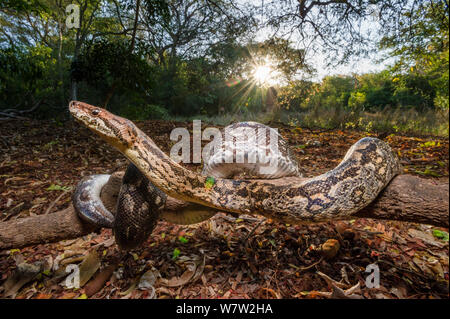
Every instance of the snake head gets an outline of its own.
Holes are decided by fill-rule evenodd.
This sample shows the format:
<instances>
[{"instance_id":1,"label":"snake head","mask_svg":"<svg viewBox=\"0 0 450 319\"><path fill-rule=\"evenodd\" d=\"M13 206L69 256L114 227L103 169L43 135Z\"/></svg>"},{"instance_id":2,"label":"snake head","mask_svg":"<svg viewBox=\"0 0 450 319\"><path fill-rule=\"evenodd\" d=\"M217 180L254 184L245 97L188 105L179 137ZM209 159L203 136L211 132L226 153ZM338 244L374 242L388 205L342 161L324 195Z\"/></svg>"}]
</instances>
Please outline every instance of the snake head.
<instances>
[{"instance_id":1,"label":"snake head","mask_svg":"<svg viewBox=\"0 0 450 319\"><path fill-rule=\"evenodd\" d=\"M93 131L110 144L116 147L120 150L123 151L131 146L137 138L139 131L133 123L127 119L117 116L102 108L78 101L71 101L69 105L69 111L75 119Z\"/></svg>"}]
</instances>

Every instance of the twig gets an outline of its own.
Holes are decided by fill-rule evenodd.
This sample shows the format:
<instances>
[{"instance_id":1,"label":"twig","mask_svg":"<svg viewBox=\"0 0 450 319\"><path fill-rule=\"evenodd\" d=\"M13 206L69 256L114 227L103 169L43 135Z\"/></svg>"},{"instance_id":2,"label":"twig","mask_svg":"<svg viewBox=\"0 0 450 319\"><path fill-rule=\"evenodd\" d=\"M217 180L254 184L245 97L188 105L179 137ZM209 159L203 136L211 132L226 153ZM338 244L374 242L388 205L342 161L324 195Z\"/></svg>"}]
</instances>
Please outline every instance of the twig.
<instances>
[{"instance_id":1,"label":"twig","mask_svg":"<svg viewBox=\"0 0 450 319\"><path fill-rule=\"evenodd\" d=\"M318 261L308 266L304 267L299 267L300 272L301 271L305 271L310 269L317 265L323 261L324 257L322 256Z\"/></svg>"},{"instance_id":2,"label":"twig","mask_svg":"<svg viewBox=\"0 0 450 319\"><path fill-rule=\"evenodd\" d=\"M0 140L4 146L5 145L8 149L9 148L9 144L5 137L1 136L0 135Z\"/></svg>"},{"instance_id":3,"label":"twig","mask_svg":"<svg viewBox=\"0 0 450 319\"><path fill-rule=\"evenodd\" d=\"M20 119L24 120L28 118L20 116L19 116L7 113L1 112L0 111L0 115L16 119Z\"/></svg>"},{"instance_id":4,"label":"twig","mask_svg":"<svg viewBox=\"0 0 450 319\"><path fill-rule=\"evenodd\" d=\"M57 197L51 204L47 209L45 213L44 214L44 215L48 214L55 205L68 191L65 191Z\"/></svg>"},{"instance_id":5,"label":"twig","mask_svg":"<svg viewBox=\"0 0 450 319\"><path fill-rule=\"evenodd\" d=\"M357 231L365 233L371 236L375 235L379 235L384 234L384 232L376 231L371 231L364 229L356 229Z\"/></svg>"},{"instance_id":6,"label":"twig","mask_svg":"<svg viewBox=\"0 0 450 319\"><path fill-rule=\"evenodd\" d=\"M341 288L341 289L345 289L349 288L350 285L347 284L342 282L339 282L333 279L327 275L319 271L315 272L331 286L335 286Z\"/></svg>"},{"instance_id":7,"label":"twig","mask_svg":"<svg viewBox=\"0 0 450 319\"><path fill-rule=\"evenodd\" d=\"M37 109L41 104L44 101L41 99L33 105L30 109L24 110L11 109L7 109L3 110L4 114L12 113L19 114L30 113Z\"/></svg>"},{"instance_id":8,"label":"twig","mask_svg":"<svg viewBox=\"0 0 450 319\"><path fill-rule=\"evenodd\" d=\"M253 235L256 230L261 224L267 220L265 217L264 219L260 220L258 224L248 233L244 240L247 242L250 236L251 237Z\"/></svg>"},{"instance_id":9,"label":"twig","mask_svg":"<svg viewBox=\"0 0 450 319\"><path fill-rule=\"evenodd\" d=\"M428 280L432 279L430 280L434 279L427 276L412 270L398 266L392 263L385 260L380 259L376 262L381 263L383 263L395 268L402 271L411 273L412 274L416 275L424 279Z\"/></svg>"},{"instance_id":10,"label":"twig","mask_svg":"<svg viewBox=\"0 0 450 319\"><path fill-rule=\"evenodd\" d=\"M15 119L13 118L12 118L6 117L8 118L4 117L6 118L0 117L0 121L3 122L11 121Z\"/></svg>"},{"instance_id":11,"label":"twig","mask_svg":"<svg viewBox=\"0 0 450 319\"><path fill-rule=\"evenodd\" d=\"M17 205L9 209L2 214L6 215L1 219L2 222L7 220L13 216L16 215L21 212L23 205L24 207L25 202L22 202Z\"/></svg>"}]
</instances>

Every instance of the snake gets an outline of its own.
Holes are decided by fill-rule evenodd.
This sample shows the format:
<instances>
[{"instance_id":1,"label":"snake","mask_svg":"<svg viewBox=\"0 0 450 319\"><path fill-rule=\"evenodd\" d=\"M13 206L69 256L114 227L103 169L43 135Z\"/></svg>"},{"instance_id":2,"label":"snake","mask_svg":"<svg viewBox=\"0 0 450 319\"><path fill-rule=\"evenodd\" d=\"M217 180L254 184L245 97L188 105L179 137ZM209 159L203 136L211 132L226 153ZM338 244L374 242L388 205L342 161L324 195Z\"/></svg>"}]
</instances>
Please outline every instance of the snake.
<instances>
[{"instance_id":1,"label":"snake","mask_svg":"<svg viewBox=\"0 0 450 319\"><path fill-rule=\"evenodd\" d=\"M70 101L69 110L74 118L99 136L110 145L122 153L130 162L121 182L114 216L102 203L100 197L102 189L112 177L105 174L87 177L77 186L73 199L74 207L83 219L114 230L116 241L122 249L131 249L140 245L151 232L159 218L164 218L164 205L168 196L189 203L185 212L181 211L173 220L177 222L184 216L196 216L198 221L209 218L219 211L243 214L256 214L287 224L314 223L342 219L350 219L353 214L370 204L401 170L399 161L389 144L375 137L364 137L351 146L340 163L334 168L320 175L306 178L301 176L299 166L285 140L274 134L279 142L270 144L280 146L274 151L271 146L258 143L252 147L244 146L244 160L256 152L269 154L271 173L260 173L262 165L267 169L268 162L244 163L230 163L229 158L236 160L238 149L231 148L224 141L204 165L202 172L194 172L184 167L163 152L150 137L143 132L131 121L99 107L77 101ZM248 128L261 128L266 126L255 122L242 122L233 125L241 132ZM230 140L238 146L239 135Z\"/></svg>"}]
</instances>

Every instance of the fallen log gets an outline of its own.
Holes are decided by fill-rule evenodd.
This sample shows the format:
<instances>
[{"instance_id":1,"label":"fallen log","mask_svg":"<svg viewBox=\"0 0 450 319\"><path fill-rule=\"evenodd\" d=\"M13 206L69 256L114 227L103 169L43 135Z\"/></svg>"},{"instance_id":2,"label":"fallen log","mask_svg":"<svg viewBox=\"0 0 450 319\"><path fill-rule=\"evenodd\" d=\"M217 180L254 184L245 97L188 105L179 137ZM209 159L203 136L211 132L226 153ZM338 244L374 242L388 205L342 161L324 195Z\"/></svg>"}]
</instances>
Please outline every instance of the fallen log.
<instances>
[{"instance_id":1,"label":"fallen log","mask_svg":"<svg viewBox=\"0 0 450 319\"><path fill-rule=\"evenodd\" d=\"M412 222L426 224L449 228L449 184L448 180L439 182L410 175L399 175L380 193L376 200L364 209L356 213L353 217L360 218L369 218Z\"/></svg>"},{"instance_id":2,"label":"fallen log","mask_svg":"<svg viewBox=\"0 0 450 319\"><path fill-rule=\"evenodd\" d=\"M369 206L351 216L352 219L359 218L367 218L391 220L420 223L449 228L449 186L448 179L444 181L431 180L409 175L401 175L394 178L391 182ZM78 217L72 206L55 213L18 219L0 223L0 250L25 247L30 245L51 242L55 242L65 239L77 238L97 230L95 227L84 222ZM189 204L172 198L167 199L165 210L174 212Z\"/></svg>"}]
</instances>

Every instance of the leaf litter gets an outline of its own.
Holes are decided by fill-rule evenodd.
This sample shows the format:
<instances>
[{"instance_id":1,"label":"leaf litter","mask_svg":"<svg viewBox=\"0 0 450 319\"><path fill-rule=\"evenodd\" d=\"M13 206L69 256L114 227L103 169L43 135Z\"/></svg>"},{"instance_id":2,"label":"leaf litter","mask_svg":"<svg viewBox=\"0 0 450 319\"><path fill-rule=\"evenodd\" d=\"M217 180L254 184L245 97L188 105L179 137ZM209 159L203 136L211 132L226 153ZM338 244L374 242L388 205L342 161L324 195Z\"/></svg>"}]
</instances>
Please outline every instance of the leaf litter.
<instances>
[{"instance_id":1,"label":"leaf litter","mask_svg":"<svg viewBox=\"0 0 450 319\"><path fill-rule=\"evenodd\" d=\"M449 263L448 229L410 223L364 219L308 225L285 225L259 217L243 215L236 218L220 213L209 220L196 225L182 226L160 221L144 246L128 254L121 252L114 243L111 230L105 229L77 239L8 250L0 252L0 297L8 298L230 298L448 298ZM50 122L35 121L19 122L11 121L0 126L0 135L9 142L1 146L0 159L0 217L2 221L49 213L69 207L74 187L83 176L124 170L127 165L126 159L86 129L71 121L62 127ZM359 139L370 134L354 131L337 131L317 132L278 127L292 146L305 176L309 177L323 173L337 165L351 145ZM448 139L389 135L386 139L398 155L405 173L413 174L426 178L438 178L448 181ZM136 123L168 154L170 150L169 133L175 127L192 127L192 123L153 121ZM78 265L82 271L82 288L69 289L64 286L65 266L72 263ZM365 268L371 264L378 265L381 275L379 288L367 288ZM200 171L199 164L185 164L188 169Z\"/></svg>"}]
</instances>

